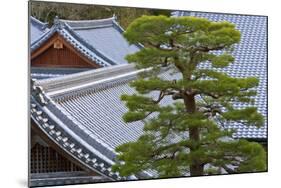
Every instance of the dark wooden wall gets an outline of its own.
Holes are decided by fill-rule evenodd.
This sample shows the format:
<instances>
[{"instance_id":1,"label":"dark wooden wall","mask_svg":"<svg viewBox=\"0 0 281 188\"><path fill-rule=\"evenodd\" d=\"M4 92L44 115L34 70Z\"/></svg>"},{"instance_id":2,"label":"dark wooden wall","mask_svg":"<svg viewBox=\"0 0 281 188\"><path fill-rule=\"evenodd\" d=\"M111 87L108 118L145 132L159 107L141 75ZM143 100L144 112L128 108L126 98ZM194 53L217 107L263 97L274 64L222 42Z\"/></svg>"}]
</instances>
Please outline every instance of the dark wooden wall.
<instances>
[{"instance_id":1,"label":"dark wooden wall","mask_svg":"<svg viewBox=\"0 0 281 188\"><path fill-rule=\"evenodd\" d=\"M63 156L61 155L52 148L47 146L43 146L38 143L36 143L31 150L31 173L40 173L61 172L68 172L79 171L83 171L82 169L73 163L68 160Z\"/></svg>"},{"instance_id":2,"label":"dark wooden wall","mask_svg":"<svg viewBox=\"0 0 281 188\"><path fill-rule=\"evenodd\" d=\"M97 173L87 168L76 159L72 158L69 154L62 149L52 141L49 138L35 123L32 119L31 121L31 129L30 134L31 138L30 155L30 172L33 174L68 172L85 172L89 175L93 176L97 176Z\"/></svg>"},{"instance_id":3,"label":"dark wooden wall","mask_svg":"<svg viewBox=\"0 0 281 188\"><path fill-rule=\"evenodd\" d=\"M31 66L36 67L47 67L74 68L95 68L94 66L88 63L80 57L74 53L66 47L62 49L56 49L52 47L54 46L50 46L48 49L38 56L32 60Z\"/></svg>"},{"instance_id":4,"label":"dark wooden wall","mask_svg":"<svg viewBox=\"0 0 281 188\"><path fill-rule=\"evenodd\" d=\"M100 66L91 61L78 51L64 39L57 34L56 34L47 41L41 47L31 54L31 66L34 67L40 67L61 68L99 68Z\"/></svg>"}]
</instances>

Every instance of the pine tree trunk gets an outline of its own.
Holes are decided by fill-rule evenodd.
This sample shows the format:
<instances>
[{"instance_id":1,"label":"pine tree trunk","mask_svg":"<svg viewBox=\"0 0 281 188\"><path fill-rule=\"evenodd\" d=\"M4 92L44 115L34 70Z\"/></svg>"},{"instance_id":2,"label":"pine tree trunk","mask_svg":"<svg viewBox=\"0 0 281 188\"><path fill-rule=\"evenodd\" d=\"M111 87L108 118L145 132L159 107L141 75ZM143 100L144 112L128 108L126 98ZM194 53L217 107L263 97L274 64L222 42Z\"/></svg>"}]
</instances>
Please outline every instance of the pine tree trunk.
<instances>
[{"instance_id":1,"label":"pine tree trunk","mask_svg":"<svg viewBox=\"0 0 281 188\"><path fill-rule=\"evenodd\" d=\"M203 165L199 164L194 164L190 166L190 175L193 176L202 176L204 173L203 169Z\"/></svg>"},{"instance_id":2,"label":"pine tree trunk","mask_svg":"<svg viewBox=\"0 0 281 188\"><path fill-rule=\"evenodd\" d=\"M186 95L185 93L184 97L183 97L186 110L186 112L190 114L195 113L196 109L196 106L195 99L194 95ZM203 175L204 171L204 165L201 164L200 161L193 160L191 165L190 166L190 175L193 176L198 176ZM193 128L189 128L189 139L190 139L195 142L199 142L200 140L200 136L198 127L191 127ZM199 149L199 143L198 145L194 145L194 146L190 148L190 152L195 151Z\"/></svg>"}]
</instances>

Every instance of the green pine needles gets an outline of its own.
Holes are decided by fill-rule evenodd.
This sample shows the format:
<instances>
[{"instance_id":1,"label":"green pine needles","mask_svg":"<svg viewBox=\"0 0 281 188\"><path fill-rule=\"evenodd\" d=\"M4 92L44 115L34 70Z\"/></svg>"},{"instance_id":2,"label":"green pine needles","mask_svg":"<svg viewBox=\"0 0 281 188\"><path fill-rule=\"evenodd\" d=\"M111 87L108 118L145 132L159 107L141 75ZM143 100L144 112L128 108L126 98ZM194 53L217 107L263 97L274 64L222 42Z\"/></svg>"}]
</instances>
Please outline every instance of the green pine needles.
<instances>
[{"instance_id":1,"label":"green pine needles","mask_svg":"<svg viewBox=\"0 0 281 188\"><path fill-rule=\"evenodd\" d=\"M250 126L263 126L263 116L257 112L257 108L251 106L253 98L256 94L255 87L258 86L259 80L253 77L245 78L234 78L218 70L232 64L235 58L230 54L236 44L240 39L240 33L233 24L226 22L213 22L203 18L187 17L143 16L130 24L124 35L130 43L142 43L145 47L134 54L128 55L127 59L130 63L134 63L138 69L153 68L150 72L140 75L140 78L131 83L138 93L133 95L123 95L121 99L126 102L129 111L123 116L124 122L132 122L141 120L145 122L144 133L137 141L124 144L115 149L118 153L117 162L113 167L113 171L118 171L122 176L137 175L144 170L154 170L161 177L194 176L213 174L266 171L266 153L260 144L242 139L233 139L232 135L235 130L224 129L225 124L235 122ZM180 74L180 79L168 80L160 76L162 70ZM169 105L160 105L161 101L167 97L172 98L173 103ZM211 63L212 69L199 68L199 64L206 63ZM233 105L238 103L249 104L249 107L237 108ZM150 92L159 93L157 98L150 97ZM221 53L212 53L217 51Z\"/></svg>"}]
</instances>

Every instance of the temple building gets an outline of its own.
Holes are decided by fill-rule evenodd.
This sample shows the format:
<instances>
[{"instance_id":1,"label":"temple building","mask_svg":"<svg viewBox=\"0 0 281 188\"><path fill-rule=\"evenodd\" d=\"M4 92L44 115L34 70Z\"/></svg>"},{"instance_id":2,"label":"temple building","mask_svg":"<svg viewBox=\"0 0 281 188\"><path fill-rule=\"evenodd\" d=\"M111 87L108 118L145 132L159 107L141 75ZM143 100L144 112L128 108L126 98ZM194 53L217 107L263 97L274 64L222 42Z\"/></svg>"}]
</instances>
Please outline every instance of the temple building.
<instances>
[{"instance_id":1,"label":"temple building","mask_svg":"<svg viewBox=\"0 0 281 188\"><path fill-rule=\"evenodd\" d=\"M139 45L129 45L122 35L123 30L118 24L115 17L99 20L75 21L56 19L54 25L48 29L45 24L31 17L31 91L30 99L31 127L31 161L30 165L31 177L30 186L56 185L125 180L134 180L142 178L158 178L154 171L147 171L128 177L121 177L118 172L112 172L111 168L115 161L116 154L115 147L130 141L136 141L143 132L143 122L139 121L131 123L125 123L122 118L123 114L127 112L126 106L120 99L121 94L132 94L136 92L129 84L130 81L137 79L137 75L147 70L136 70L133 65L128 64L124 58L128 54L138 51L143 46ZM257 76L261 81L257 89L258 94L255 99L255 104L260 112L267 120L267 18L262 16L254 16L212 13L186 12L179 11L173 12L173 16L185 16L189 15L207 18L214 21L228 21L234 23L241 32L241 42L234 47L235 63L222 70L232 76L237 77ZM227 128L233 128L237 130L233 137L257 141L263 144L267 144L267 121L263 126L259 128L237 124L232 124ZM170 74L164 71L159 75L171 80L180 75L175 74L172 79ZM167 98L162 103L167 104L173 103L172 99Z\"/></svg>"},{"instance_id":2,"label":"temple building","mask_svg":"<svg viewBox=\"0 0 281 188\"><path fill-rule=\"evenodd\" d=\"M31 43L30 47L31 55L31 77L41 78L54 77L61 75L70 74L87 70L122 64L126 64L128 62L124 59L127 54L133 53L139 50L142 46L129 45L122 35L123 30L116 20L115 16L110 18L97 20L84 20L80 21L66 20L62 20L56 17L53 25L51 28L47 28L47 24L41 22L31 16L31 37L30 35Z\"/></svg>"},{"instance_id":3,"label":"temple building","mask_svg":"<svg viewBox=\"0 0 281 188\"><path fill-rule=\"evenodd\" d=\"M55 19L52 27L48 29L48 24L40 21L33 17L30 18L30 56L31 78L35 80L58 77L66 75L70 76L74 73L80 73L84 71L105 67L110 67L114 65L128 64L124 57L129 53L133 53L139 50L141 46L131 45L122 37L123 30L117 22L115 16L110 18L95 20L86 20L78 21ZM49 137L40 130L35 120L31 117L31 151L30 162L31 186L55 185L96 182L103 181L109 181L113 179L101 176L92 169L82 165L67 154L59 147L51 141ZM30 93L36 96L35 92ZM99 76L95 74L93 77ZM60 83L63 85L66 83Z\"/></svg>"}]
</instances>

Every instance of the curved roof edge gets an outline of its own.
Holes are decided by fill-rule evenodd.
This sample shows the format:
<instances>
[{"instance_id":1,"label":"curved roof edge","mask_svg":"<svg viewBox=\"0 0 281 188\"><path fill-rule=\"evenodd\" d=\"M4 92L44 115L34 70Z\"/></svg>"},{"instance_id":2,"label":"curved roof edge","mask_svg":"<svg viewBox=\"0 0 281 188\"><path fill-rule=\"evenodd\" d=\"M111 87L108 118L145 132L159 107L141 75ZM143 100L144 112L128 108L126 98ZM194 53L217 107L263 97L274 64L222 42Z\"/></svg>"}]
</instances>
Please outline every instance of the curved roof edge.
<instances>
[{"instance_id":1,"label":"curved roof edge","mask_svg":"<svg viewBox=\"0 0 281 188\"><path fill-rule=\"evenodd\" d=\"M90 29L106 27L113 27L121 33L125 32L124 31L124 30L117 21L117 17L115 15L109 18L102 19L84 20L73 20L59 19L57 20L66 24L74 30L86 29Z\"/></svg>"},{"instance_id":2,"label":"curved roof edge","mask_svg":"<svg viewBox=\"0 0 281 188\"><path fill-rule=\"evenodd\" d=\"M115 28L119 33L123 34L125 30L124 30L122 26L118 23L117 18L114 14L112 17L103 19L84 20L73 20L59 19L57 20L66 24L74 30L94 29L97 28L111 27ZM143 45L139 44L134 44L139 48L143 48Z\"/></svg>"},{"instance_id":3,"label":"curved roof edge","mask_svg":"<svg viewBox=\"0 0 281 188\"><path fill-rule=\"evenodd\" d=\"M48 136L52 141L75 159L81 164L87 168L96 172L97 173L114 181L125 180L134 180L145 177L152 177L152 173L144 172L137 176L121 177L118 172L112 172L111 168L114 162L117 153L98 138L86 130L86 128L76 120L64 109L57 104L62 97L71 96L81 90L86 91L89 86L83 87L82 83L88 80L92 82L92 87L99 89L104 88L111 87L110 85L129 81L126 79L135 79L138 73L149 69L136 70L134 65L129 64L127 65L120 65L87 71L70 75L42 80L36 80L32 83L31 102L31 117L44 134ZM56 96L51 96L49 91L53 84L57 92ZM66 83L66 89L65 89L58 83ZM77 86L82 87L80 90ZM65 82L69 79L69 83ZM73 84L74 88L70 85Z\"/></svg>"},{"instance_id":4,"label":"curved roof edge","mask_svg":"<svg viewBox=\"0 0 281 188\"><path fill-rule=\"evenodd\" d=\"M56 33L57 33L61 36L68 42L77 50L89 59L94 62L103 67L114 65L118 64L118 63L106 56L91 45L86 42L83 38L66 24L62 22L58 22L51 27L49 31L48 31L35 41L31 44L31 53L40 47L50 38Z\"/></svg>"},{"instance_id":5,"label":"curved roof edge","mask_svg":"<svg viewBox=\"0 0 281 188\"><path fill-rule=\"evenodd\" d=\"M84 20L74 20L58 19L61 22L68 24L71 28L75 30L78 29L91 29L95 28L106 27L113 26L114 22L116 19L116 17L114 15L113 17L102 19Z\"/></svg>"},{"instance_id":6,"label":"curved roof edge","mask_svg":"<svg viewBox=\"0 0 281 188\"><path fill-rule=\"evenodd\" d=\"M130 177L121 177L118 172L112 172L111 167L114 163L114 162L91 145L90 145L82 139L80 138L78 134L69 127L69 124L65 124L62 119L58 119L54 113L54 107L51 111L50 109L52 105L51 101L48 102L48 105L44 106L37 101L32 95L31 98L31 117L34 121L40 130L52 141L61 148L61 149L72 157L85 167L105 177L110 181L123 180L130 179Z\"/></svg>"},{"instance_id":7,"label":"curved roof edge","mask_svg":"<svg viewBox=\"0 0 281 188\"><path fill-rule=\"evenodd\" d=\"M41 22L41 21L32 16L30 16L30 19L32 23L42 28L39 29L43 29L42 30L47 28L48 24L48 23Z\"/></svg>"}]
</instances>

